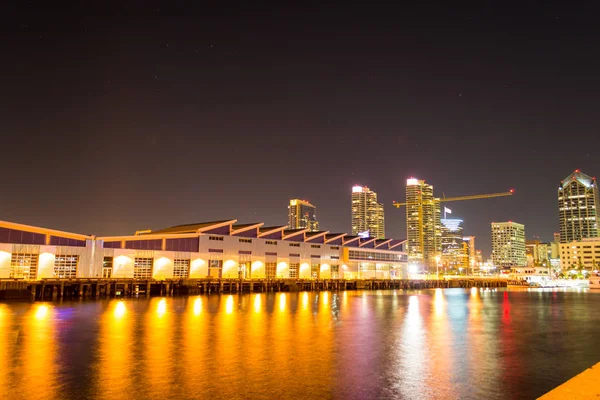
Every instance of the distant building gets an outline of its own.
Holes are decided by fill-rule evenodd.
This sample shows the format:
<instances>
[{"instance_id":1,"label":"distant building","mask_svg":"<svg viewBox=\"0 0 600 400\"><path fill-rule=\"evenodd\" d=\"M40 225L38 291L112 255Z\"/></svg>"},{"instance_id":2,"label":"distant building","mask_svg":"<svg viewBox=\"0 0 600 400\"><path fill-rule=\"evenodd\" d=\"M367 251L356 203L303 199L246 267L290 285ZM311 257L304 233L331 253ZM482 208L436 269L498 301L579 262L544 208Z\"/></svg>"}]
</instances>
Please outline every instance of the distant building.
<instances>
[{"instance_id":1,"label":"distant building","mask_svg":"<svg viewBox=\"0 0 600 400\"><path fill-rule=\"evenodd\" d=\"M467 257L467 263L468 267L474 269L477 264L477 261L475 245L475 236L465 236L464 238L463 236L463 241L466 245Z\"/></svg>"},{"instance_id":2,"label":"distant building","mask_svg":"<svg viewBox=\"0 0 600 400\"><path fill-rule=\"evenodd\" d=\"M508 222L494 222L491 224L492 232L492 260L494 265L498 267L506 268L526 266L527 262L525 240L525 230L524 225L510 221Z\"/></svg>"},{"instance_id":3,"label":"distant building","mask_svg":"<svg viewBox=\"0 0 600 400\"><path fill-rule=\"evenodd\" d=\"M550 259L552 260L556 260L560 259L560 234L558 233L554 233L554 241L550 243Z\"/></svg>"},{"instance_id":4,"label":"distant building","mask_svg":"<svg viewBox=\"0 0 600 400\"><path fill-rule=\"evenodd\" d=\"M480 268L483 264L483 258L482 251L480 250L476 250L476 266Z\"/></svg>"},{"instance_id":5,"label":"distant building","mask_svg":"<svg viewBox=\"0 0 600 400\"><path fill-rule=\"evenodd\" d=\"M371 191L368 187L356 185L352 187L351 202L352 235L358 235L364 232L368 232L369 237L381 238L385 238L384 204L377 202L377 193Z\"/></svg>"},{"instance_id":6,"label":"distant building","mask_svg":"<svg viewBox=\"0 0 600 400\"><path fill-rule=\"evenodd\" d=\"M409 260L427 266L435 266L435 257L441 253L441 222L440 199L433 196L433 186L425 183L425 181L414 178L407 179L406 190L406 215L408 247L407 248Z\"/></svg>"},{"instance_id":7,"label":"distant building","mask_svg":"<svg viewBox=\"0 0 600 400\"><path fill-rule=\"evenodd\" d=\"M316 218L316 207L307 201L306 200L292 199L288 207L288 229L307 229L311 232L315 232L319 230L319 224Z\"/></svg>"},{"instance_id":8,"label":"distant building","mask_svg":"<svg viewBox=\"0 0 600 400\"><path fill-rule=\"evenodd\" d=\"M599 236L600 216L599 212L600 206L599 193L595 178L593 178L577 170L576 170L562 181L558 189L559 220L560 224L560 243L568 243L574 241L579 241L585 238L594 238Z\"/></svg>"},{"instance_id":9,"label":"distant building","mask_svg":"<svg viewBox=\"0 0 600 400\"><path fill-rule=\"evenodd\" d=\"M539 240L526 240L526 250L527 264L528 266L541 265L547 262L551 255L551 243L544 243Z\"/></svg>"},{"instance_id":10,"label":"distant building","mask_svg":"<svg viewBox=\"0 0 600 400\"><path fill-rule=\"evenodd\" d=\"M463 239L463 228L462 226L463 220L459 219L445 219L441 219L441 260L443 265L451 269L468 268L468 258L467 245Z\"/></svg>"},{"instance_id":11,"label":"distant building","mask_svg":"<svg viewBox=\"0 0 600 400\"><path fill-rule=\"evenodd\" d=\"M560 233L556 232L553 234L554 242L559 243L560 243Z\"/></svg>"},{"instance_id":12,"label":"distant building","mask_svg":"<svg viewBox=\"0 0 600 400\"><path fill-rule=\"evenodd\" d=\"M587 270L600 270L600 238L587 238L580 241L575 241L568 243L560 243L560 264L563 269L576 269L583 268Z\"/></svg>"}]
</instances>

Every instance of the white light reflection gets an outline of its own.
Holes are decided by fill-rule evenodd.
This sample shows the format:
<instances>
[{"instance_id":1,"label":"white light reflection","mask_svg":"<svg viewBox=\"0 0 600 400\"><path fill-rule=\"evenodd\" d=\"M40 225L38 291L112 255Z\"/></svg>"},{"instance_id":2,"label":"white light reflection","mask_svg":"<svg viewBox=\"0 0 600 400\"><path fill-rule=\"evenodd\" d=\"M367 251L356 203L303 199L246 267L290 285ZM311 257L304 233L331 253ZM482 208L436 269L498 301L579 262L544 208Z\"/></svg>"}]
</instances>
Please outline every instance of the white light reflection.
<instances>
[{"instance_id":1,"label":"white light reflection","mask_svg":"<svg viewBox=\"0 0 600 400\"><path fill-rule=\"evenodd\" d=\"M399 354L396 355L400 361L400 370L405 372L399 377L401 381L401 386L412 387L423 387L426 383L427 370L428 366L427 359L427 333L424 327L424 323L419 308L419 296L413 295L409 297L407 310L405 315L402 333L400 337L401 344L398 348Z\"/></svg>"},{"instance_id":2,"label":"white light reflection","mask_svg":"<svg viewBox=\"0 0 600 400\"><path fill-rule=\"evenodd\" d=\"M226 307L225 308L226 314L231 314L233 313L234 301L232 294L227 297L226 303Z\"/></svg>"},{"instance_id":3,"label":"white light reflection","mask_svg":"<svg viewBox=\"0 0 600 400\"><path fill-rule=\"evenodd\" d=\"M164 298L158 302L156 313L157 312L158 317L162 317L166 312L166 299Z\"/></svg>"},{"instance_id":4,"label":"white light reflection","mask_svg":"<svg viewBox=\"0 0 600 400\"><path fill-rule=\"evenodd\" d=\"M304 310L306 310L308 306L309 301L309 297L307 292L304 292L303 294L302 301L302 305Z\"/></svg>"},{"instance_id":5,"label":"white light reflection","mask_svg":"<svg viewBox=\"0 0 600 400\"><path fill-rule=\"evenodd\" d=\"M279 308L281 312L285 311L286 305L286 294L282 293L280 293L279 296Z\"/></svg>"},{"instance_id":6,"label":"white light reflection","mask_svg":"<svg viewBox=\"0 0 600 400\"><path fill-rule=\"evenodd\" d=\"M261 309L261 296L260 294L256 294L254 298L254 309L255 313L260 313Z\"/></svg>"},{"instance_id":7,"label":"white light reflection","mask_svg":"<svg viewBox=\"0 0 600 400\"><path fill-rule=\"evenodd\" d=\"M194 315L197 316L201 314L202 308L202 300L199 296L194 302L193 311Z\"/></svg>"}]
</instances>

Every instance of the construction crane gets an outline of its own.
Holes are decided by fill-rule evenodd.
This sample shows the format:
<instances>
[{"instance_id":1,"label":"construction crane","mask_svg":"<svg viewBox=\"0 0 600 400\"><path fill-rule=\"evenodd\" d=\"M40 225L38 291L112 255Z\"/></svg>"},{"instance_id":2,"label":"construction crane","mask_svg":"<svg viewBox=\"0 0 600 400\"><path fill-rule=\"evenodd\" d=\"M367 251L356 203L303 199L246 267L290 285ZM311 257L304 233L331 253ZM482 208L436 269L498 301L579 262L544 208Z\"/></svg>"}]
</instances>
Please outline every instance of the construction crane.
<instances>
[{"instance_id":1,"label":"construction crane","mask_svg":"<svg viewBox=\"0 0 600 400\"><path fill-rule=\"evenodd\" d=\"M509 191L496 193L484 194L470 195L454 197L447 197L437 198L432 201L446 202L457 201L471 200L478 199L493 198L497 197L512 196L514 193L514 189L510 189ZM394 201L392 205L398 208L408 205L415 205L422 204L422 202L403 203L398 203ZM424 202L428 201L423 201Z\"/></svg>"}]
</instances>

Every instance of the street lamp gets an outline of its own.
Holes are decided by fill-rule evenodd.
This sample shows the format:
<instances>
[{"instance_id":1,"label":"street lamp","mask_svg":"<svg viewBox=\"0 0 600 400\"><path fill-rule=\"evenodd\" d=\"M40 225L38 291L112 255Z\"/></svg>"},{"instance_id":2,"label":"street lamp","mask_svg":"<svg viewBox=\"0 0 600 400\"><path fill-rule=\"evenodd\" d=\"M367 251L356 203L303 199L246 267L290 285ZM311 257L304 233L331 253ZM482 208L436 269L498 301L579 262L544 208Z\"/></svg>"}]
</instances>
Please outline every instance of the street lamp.
<instances>
[{"instance_id":1,"label":"street lamp","mask_svg":"<svg viewBox=\"0 0 600 400\"><path fill-rule=\"evenodd\" d=\"M438 255L437 254L434 258L436 262L436 271L437 279L439 279L439 268L440 256Z\"/></svg>"}]
</instances>

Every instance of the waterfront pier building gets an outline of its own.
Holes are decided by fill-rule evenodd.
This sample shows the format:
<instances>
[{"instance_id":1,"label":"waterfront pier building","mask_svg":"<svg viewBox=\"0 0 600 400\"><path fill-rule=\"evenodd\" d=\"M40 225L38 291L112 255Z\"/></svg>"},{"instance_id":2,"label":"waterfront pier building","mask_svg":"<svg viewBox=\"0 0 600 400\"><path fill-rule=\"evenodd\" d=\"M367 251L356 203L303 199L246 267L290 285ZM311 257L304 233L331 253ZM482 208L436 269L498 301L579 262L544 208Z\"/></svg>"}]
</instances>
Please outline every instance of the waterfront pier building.
<instances>
[{"instance_id":1,"label":"waterfront pier building","mask_svg":"<svg viewBox=\"0 0 600 400\"><path fill-rule=\"evenodd\" d=\"M211 278L220 279L399 279L407 277L407 257L404 240L369 238L325 231L310 232L308 228L291 230L286 226L266 226L262 223L238 224L236 219L180 225L154 231L142 230L132 235L102 236L84 235L20 224L0 221L0 279L40 280L45 278L60 279L91 278L122 278L146 280Z\"/></svg>"}]
</instances>

